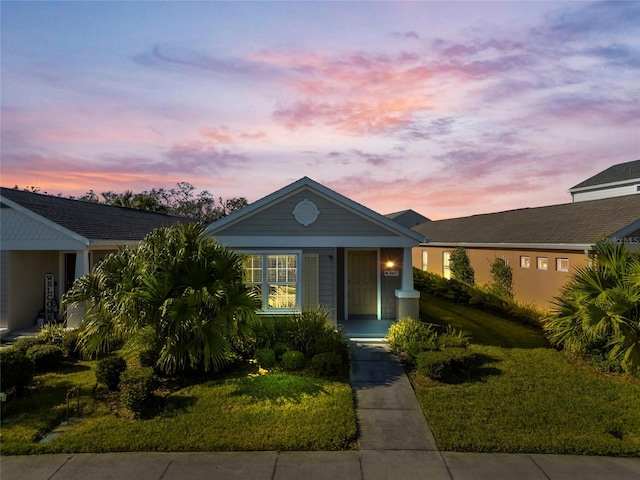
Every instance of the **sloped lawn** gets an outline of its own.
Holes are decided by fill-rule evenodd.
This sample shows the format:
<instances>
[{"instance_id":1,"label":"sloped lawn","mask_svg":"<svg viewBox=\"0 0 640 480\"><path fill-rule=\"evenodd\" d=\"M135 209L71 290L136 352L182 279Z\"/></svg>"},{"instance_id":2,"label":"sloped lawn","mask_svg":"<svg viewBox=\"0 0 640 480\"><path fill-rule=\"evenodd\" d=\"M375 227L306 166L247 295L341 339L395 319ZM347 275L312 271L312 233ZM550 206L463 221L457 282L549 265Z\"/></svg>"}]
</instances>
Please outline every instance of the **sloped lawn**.
<instances>
[{"instance_id":1,"label":"sloped lawn","mask_svg":"<svg viewBox=\"0 0 640 480\"><path fill-rule=\"evenodd\" d=\"M346 381L338 381L285 373L251 374L245 371L219 379L200 382L174 391L166 396L157 415L147 420L133 420L120 409L116 400L99 389L92 395L95 384L95 362L82 362L59 372L41 375L36 378L38 387L14 404L8 406L8 417L14 422L2 424L0 448L3 455L41 453L130 451L217 451L240 450L330 450L351 448L356 439L356 423L350 384ZM66 418L66 393L72 385L80 385L83 393L81 399L82 421L52 440L43 444L38 441Z\"/></svg>"},{"instance_id":2,"label":"sloped lawn","mask_svg":"<svg viewBox=\"0 0 640 480\"><path fill-rule=\"evenodd\" d=\"M441 450L450 451L556 453L607 455L640 455L640 380L601 374L591 367L582 365L549 346L541 332L493 315L423 294L421 302L421 314L429 322L452 325L471 334L470 350L481 357L481 365L470 381L458 384L438 383L416 374L411 375L416 393Z\"/></svg>"}]
</instances>

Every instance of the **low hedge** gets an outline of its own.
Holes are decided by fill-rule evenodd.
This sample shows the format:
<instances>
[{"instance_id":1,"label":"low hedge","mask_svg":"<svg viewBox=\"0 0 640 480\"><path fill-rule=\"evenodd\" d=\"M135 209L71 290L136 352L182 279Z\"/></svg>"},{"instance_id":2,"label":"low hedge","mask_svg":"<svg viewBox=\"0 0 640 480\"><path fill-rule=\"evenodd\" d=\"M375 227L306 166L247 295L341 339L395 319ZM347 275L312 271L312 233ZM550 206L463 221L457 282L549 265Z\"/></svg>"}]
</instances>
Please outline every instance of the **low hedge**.
<instances>
[{"instance_id":1,"label":"low hedge","mask_svg":"<svg viewBox=\"0 0 640 480\"><path fill-rule=\"evenodd\" d=\"M47 371L55 368L61 364L64 358L64 352L61 347L54 345L46 344L44 345L35 345L27 350L26 355L33 360L37 371Z\"/></svg>"},{"instance_id":2,"label":"low hedge","mask_svg":"<svg viewBox=\"0 0 640 480\"><path fill-rule=\"evenodd\" d=\"M454 347L443 350L425 351L417 355L417 372L434 380L456 382L465 377L472 366L473 356L466 348Z\"/></svg>"},{"instance_id":3,"label":"low hedge","mask_svg":"<svg viewBox=\"0 0 640 480\"><path fill-rule=\"evenodd\" d=\"M14 347L0 348L0 361L1 365L0 372L0 391L7 393L15 389L19 393L25 389L33 380L35 372L35 362L30 358L26 354L23 350Z\"/></svg>"}]
</instances>

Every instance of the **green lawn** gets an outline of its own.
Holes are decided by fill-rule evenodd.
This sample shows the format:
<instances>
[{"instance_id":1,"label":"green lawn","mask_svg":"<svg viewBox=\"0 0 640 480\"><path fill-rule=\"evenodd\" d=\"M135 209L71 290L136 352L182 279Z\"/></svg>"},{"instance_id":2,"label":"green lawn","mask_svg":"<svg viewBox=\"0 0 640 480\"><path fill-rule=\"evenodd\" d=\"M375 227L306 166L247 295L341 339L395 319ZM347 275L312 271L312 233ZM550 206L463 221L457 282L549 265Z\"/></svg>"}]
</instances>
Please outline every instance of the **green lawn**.
<instances>
[{"instance_id":1,"label":"green lawn","mask_svg":"<svg viewBox=\"0 0 640 480\"><path fill-rule=\"evenodd\" d=\"M352 448L356 438L356 422L350 385L346 382L325 380L309 376L275 373L265 375L239 374L196 384L175 391L166 397L160 414L149 420L131 420L100 389L95 397L90 393L95 386L94 362L84 362L67 370L36 377L41 388L20 400L20 407L13 406L12 417L22 411L24 417L12 424L2 424L1 454L130 451L220 451L243 450L330 450ZM58 424L66 412L65 394L72 385L80 385L82 389L82 421L49 443L39 443L33 440Z\"/></svg>"},{"instance_id":2,"label":"green lawn","mask_svg":"<svg viewBox=\"0 0 640 480\"><path fill-rule=\"evenodd\" d=\"M590 367L571 362L561 353L550 347L541 333L532 328L483 312L423 294L420 312L429 322L452 325L468 332L472 338L469 349L483 358L483 364L475 378L467 383L451 385L437 383L418 375L412 375L415 390L441 450L452 451L562 453L606 455L640 455L640 381L601 374Z\"/></svg>"}]
</instances>

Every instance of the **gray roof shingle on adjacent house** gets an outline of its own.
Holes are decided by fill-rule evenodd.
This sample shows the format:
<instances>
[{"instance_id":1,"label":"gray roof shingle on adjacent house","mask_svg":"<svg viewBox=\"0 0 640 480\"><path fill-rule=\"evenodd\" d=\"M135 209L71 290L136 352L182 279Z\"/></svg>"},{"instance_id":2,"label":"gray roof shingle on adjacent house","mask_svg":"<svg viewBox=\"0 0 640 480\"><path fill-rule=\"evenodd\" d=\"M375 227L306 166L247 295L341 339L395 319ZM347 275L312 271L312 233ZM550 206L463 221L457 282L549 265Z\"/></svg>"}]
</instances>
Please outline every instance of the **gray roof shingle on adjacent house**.
<instances>
[{"instance_id":1,"label":"gray roof shingle on adjacent house","mask_svg":"<svg viewBox=\"0 0 640 480\"><path fill-rule=\"evenodd\" d=\"M640 179L640 160L638 160L615 165L614 165L576 185L570 189L570 191L577 189L620 182L637 180Z\"/></svg>"},{"instance_id":2,"label":"gray roof shingle on adjacent house","mask_svg":"<svg viewBox=\"0 0 640 480\"><path fill-rule=\"evenodd\" d=\"M427 222L413 229L424 236L431 242L459 244L571 244L582 245L591 244L605 236L610 236L634 224L640 227L640 195L628 195L626 196L533 208L529 208L443 220Z\"/></svg>"},{"instance_id":3,"label":"gray roof shingle on adjacent house","mask_svg":"<svg viewBox=\"0 0 640 480\"><path fill-rule=\"evenodd\" d=\"M112 240L131 241L142 240L148 233L157 228L183 223L194 222L192 219L97 203L89 202L1 187L0 192L1 196L65 228L90 240Z\"/></svg>"}]
</instances>

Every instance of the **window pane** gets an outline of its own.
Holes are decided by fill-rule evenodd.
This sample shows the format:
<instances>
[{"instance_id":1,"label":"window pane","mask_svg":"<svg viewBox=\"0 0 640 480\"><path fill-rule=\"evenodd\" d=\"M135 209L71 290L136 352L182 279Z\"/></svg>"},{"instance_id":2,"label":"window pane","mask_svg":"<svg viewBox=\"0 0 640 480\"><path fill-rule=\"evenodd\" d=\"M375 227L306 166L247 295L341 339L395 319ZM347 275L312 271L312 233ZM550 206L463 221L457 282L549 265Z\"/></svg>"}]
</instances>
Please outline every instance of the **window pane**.
<instances>
[{"instance_id":1,"label":"window pane","mask_svg":"<svg viewBox=\"0 0 640 480\"><path fill-rule=\"evenodd\" d=\"M243 268L245 276L245 281L249 283L258 283L262 282L262 256L258 255L253 255L243 258Z\"/></svg>"},{"instance_id":2,"label":"window pane","mask_svg":"<svg viewBox=\"0 0 640 480\"><path fill-rule=\"evenodd\" d=\"M520 259L520 264L521 268L530 268L530 257L528 256L521 256Z\"/></svg>"},{"instance_id":3,"label":"window pane","mask_svg":"<svg viewBox=\"0 0 640 480\"><path fill-rule=\"evenodd\" d=\"M296 289L295 285L269 285L269 293L268 304L269 308L283 308L292 309L296 307Z\"/></svg>"}]
</instances>

